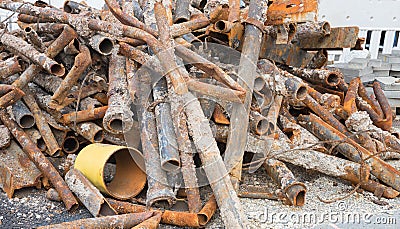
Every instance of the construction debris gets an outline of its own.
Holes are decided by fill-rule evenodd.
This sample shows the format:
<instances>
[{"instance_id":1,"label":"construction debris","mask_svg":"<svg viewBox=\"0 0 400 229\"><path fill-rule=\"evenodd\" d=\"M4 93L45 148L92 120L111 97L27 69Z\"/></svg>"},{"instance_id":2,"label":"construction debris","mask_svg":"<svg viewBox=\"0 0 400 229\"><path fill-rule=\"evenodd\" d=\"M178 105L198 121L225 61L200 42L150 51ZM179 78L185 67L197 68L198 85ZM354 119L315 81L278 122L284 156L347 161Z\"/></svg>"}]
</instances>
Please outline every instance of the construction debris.
<instances>
[{"instance_id":1,"label":"construction debris","mask_svg":"<svg viewBox=\"0 0 400 229\"><path fill-rule=\"evenodd\" d=\"M400 172L385 162L389 158L399 158L400 132L393 128L394 116L385 94L399 86L395 78L380 78L374 83L370 94L360 78L345 79L340 70L327 68L327 49L354 48L358 43L358 27L331 27L330 22L316 20L317 0L283 1L250 0L208 1L127 1L106 0L104 9L96 9L83 3L66 1L62 10L40 1L34 4L8 0L1 0L0 7L18 14L18 28L11 31L1 24L0 43L0 186L10 199L15 190L26 187L47 188L47 199L64 202L66 209L73 210L81 203L96 217L39 228L157 228L160 223L195 228L206 226L218 208L226 228L248 228L249 222L238 198L266 198L297 206L307 205L307 188L285 164L289 163L345 180L381 198L396 198L400 191ZM264 187L242 183L242 169L254 171L261 167L276 182L276 191L270 193ZM398 55L386 55L382 60L392 66L388 70L378 62L354 60L350 69L361 75L360 69L398 71ZM201 199L200 192L209 185L214 193L209 198ZM174 209L182 199L182 192L188 207L179 211Z\"/></svg>"}]
</instances>

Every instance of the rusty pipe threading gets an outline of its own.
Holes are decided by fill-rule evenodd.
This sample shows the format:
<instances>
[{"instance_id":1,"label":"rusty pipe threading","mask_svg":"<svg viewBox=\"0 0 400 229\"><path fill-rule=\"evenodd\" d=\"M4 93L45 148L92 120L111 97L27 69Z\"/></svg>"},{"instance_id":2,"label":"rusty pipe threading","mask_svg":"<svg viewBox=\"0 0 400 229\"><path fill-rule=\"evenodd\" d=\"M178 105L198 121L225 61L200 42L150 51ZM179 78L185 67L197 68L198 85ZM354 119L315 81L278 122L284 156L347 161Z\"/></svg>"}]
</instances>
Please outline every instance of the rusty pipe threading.
<instances>
[{"instance_id":1,"label":"rusty pipe threading","mask_svg":"<svg viewBox=\"0 0 400 229\"><path fill-rule=\"evenodd\" d=\"M10 131L22 147L24 151L41 172L48 178L54 187L60 195L65 205L68 210L75 210L78 206L78 202L68 188L66 184L56 169L48 160L31 140L30 140L28 136L11 118L4 109L0 109L0 118Z\"/></svg>"},{"instance_id":2,"label":"rusty pipe threading","mask_svg":"<svg viewBox=\"0 0 400 229\"><path fill-rule=\"evenodd\" d=\"M114 42L111 38L100 34L96 34L89 39L89 45L95 50L102 55L109 55L111 54L114 47Z\"/></svg>"},{"instance_id":3,"label":"rusty pipe threading","mask_svg":"<svg viewBox=\"0 0 400 229\"><path fill-rule=\"evenodd\" d=\"M249 121L250 129L253 133L258 135L262 135L266 134L269 128L269 123L266 117L265 117L259 113L254 111L250 111L250 119Z\"/></svg>"},{"instance_id":4,"label":"rusty pipe threading","mask_svg":"<svg viewBox=\"0 0 400 229\"><path fill-rule=\"evenodd\" d=\"M20 127L24 129L33 127L35 124L35 118L31 112L25 104L20 100L17 101L17 102L12 105L12 112L16 121Z\"/></svg>"}]
</instances>

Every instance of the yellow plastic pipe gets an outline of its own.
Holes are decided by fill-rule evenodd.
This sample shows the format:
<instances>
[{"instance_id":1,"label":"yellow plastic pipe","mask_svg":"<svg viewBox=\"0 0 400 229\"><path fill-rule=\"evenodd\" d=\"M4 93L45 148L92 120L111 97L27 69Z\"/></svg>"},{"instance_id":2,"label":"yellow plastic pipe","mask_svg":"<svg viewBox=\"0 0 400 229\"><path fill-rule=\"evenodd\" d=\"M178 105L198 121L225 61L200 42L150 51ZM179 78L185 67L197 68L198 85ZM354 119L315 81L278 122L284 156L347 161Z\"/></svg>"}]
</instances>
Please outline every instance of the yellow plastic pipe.
<instances>
[{"instance_id":1,"label":"yellow plastic pipe","mask_svg":"<svg viewBox=\"0 0 400 229\"><path fill-rule=\"evenodd\" d=\"M121 200L132 198L141 192L145 185L146 181L145 166L143 157L140 151L134 148L114 145L95 143L87 146L81 150L76 159L74 167L82 173L95 186L103 193ZM115 158L116 170L115 175L111 182L106 184L104 180L104 169L107 162L112 162Z\"/></svg>"}]
</instances>

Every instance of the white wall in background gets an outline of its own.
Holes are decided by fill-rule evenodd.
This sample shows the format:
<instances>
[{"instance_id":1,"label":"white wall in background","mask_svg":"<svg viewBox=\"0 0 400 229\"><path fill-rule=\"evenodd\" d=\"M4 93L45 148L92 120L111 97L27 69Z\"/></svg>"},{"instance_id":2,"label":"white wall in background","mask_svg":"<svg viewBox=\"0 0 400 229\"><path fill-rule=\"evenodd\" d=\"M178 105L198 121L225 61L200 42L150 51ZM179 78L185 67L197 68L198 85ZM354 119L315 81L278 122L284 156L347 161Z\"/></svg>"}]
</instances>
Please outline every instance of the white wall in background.
<instances>
[{"instance_id":1,"label":"white wall in background","mask_svg":"<svg viewBox=\"0 0 400 229\"><path fill-rule=\"evenodd\" d=\"M329 21L332 26L358 26L363 29L374 28L384 28L387 30L398 30L400 27L400 0L319 0L319 20L324 20Z\"/></svg>"}]
</instances>

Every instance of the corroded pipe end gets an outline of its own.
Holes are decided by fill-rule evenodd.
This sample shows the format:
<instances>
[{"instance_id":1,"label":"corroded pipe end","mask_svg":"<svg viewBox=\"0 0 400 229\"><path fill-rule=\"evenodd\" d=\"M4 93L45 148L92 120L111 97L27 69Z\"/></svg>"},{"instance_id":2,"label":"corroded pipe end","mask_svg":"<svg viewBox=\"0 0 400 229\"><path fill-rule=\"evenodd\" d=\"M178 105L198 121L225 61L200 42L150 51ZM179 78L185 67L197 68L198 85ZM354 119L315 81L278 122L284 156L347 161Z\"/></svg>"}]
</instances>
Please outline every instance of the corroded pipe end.
<instances>
[{"instance_id":1,"label":"corroded pipe end","mask_svg":"<svg viewBox=\"0 0 400 229\"><path fill-rule=\"evenodd\" d=\"M30 128L34 126L35 124L35 119L33 115L31 114L25 114L20 117L19 118L17 121L20 127L24 129Z\"/></svg>"},{"instance_id":2,"label":"corroded pipe end","mask_svg":"<svg viewBox=\"0 0 400 229\"><path fill-rule=\"evenodd\" d=\"M340 72L332 71L331 72L330 71L325 79L326 80L326 84L333 87L338 85L341 81L342 76L341 76Z\"/></svg>"},{"instance_id":3,"label":"corroded pipe end","mask_svg":"<svg viewBox=\"0 0 400 229\"><path fill-rule=\"evenodd\" d=\"M266 83L263 77L259 76L257 76L254 82L254 90L257 91L261 91L264 87L264 86Z\"/></svg>"},{"instance_id":4,"label":"corroded pipe end","mask_svg":"<svg viewBox=\"0 0 400 229\"><path fill-rule=\"evenodd\" d=\"M285 192L288 199L292 205L297 206L303 206L305 203L306 199L306 195L307 189L305 185L305 184L299 182L295 182L285 188Z\"/></svg>"},{"instance_id":5,"label":"corroded pipe end","mask_svg":"<svg viewBox=\"0 0 400 229\"><path fill-rule=\"evenodd\" d=\"M162 162L161 165L162 169L166 171L174 171L179 170L179 169L181 165L179 158L169 158L171 159Z\"/></svg>"},{"instance_id":6,"label":"corroded pipe end","mask_svg":"<svg viewBox=\"0 0 400 229\"><path fill-rule=\"evenodd\" d=\"M308 94L307 86L299 79L295 78L288 78L285 82L285 86L288 93L293 99L301 101L305 99Z\"/></svg>"},{"instance_id":7,"label":"corroded pipe end","mask_svg":"<svg viewBox=\"0 0 400 229\"><path fill-rule=\"evenodd\" d=\"M326 36L326 35L330 35L331 31L331 27L329 22L328 21L324 21L320 23L322 33Z\"/></svg>"},{"instance_id":8,"label":"corroded pipe end","mask_svg":"<svg viewBox=\"0 0 400 229\"><path fill-rule=\"evenodd\" d=\"M63 76L65 73L65 69L63 65L61 64L54 64L50 66L50 73L57 76Z\"/></svg>"},{"instance_id":9,"label":"corroded pipe end","mask_svg":"<svg viewBox=\"0 0 400 229\"><path fill-rule=\"evenodd\" d=\"M116 111L113 107L109 107L104 117L103 118L103 126L108 132L116 134L121 134L125 133L131 129L133 125L133 121L132 116L130 111L124 112Z\"/></svg>"},{"instance_id":10,"label":"corroded pipe end","mask_svg":"<svg viewBox=\"0 0 400 229\"><path fill-rule=\"evenodd\" d=\"M214 25L214 29L218 32L223 33L228 33L230 31L234 24L228 21L222 20L217 21Z\"/></svg>"},{"instance_id":11,"label":"corroded pipe end","mask_svg":"<svg viewBox=\"0 0 400 229\"><path fill-rule=\"evenodd\" d=\"M114 48L114 42L111 38L101 35L96 35L91 38L90 39L89 43L93 49L94 49L98 52L103 55L110 55L112 52Z\"/></svg>"},{"instance_id":12,"label":"corroded pipe end","mask_svg":"<svg viewBox=\"0 0 400 229\"><path fill-rule=\"evenodd\" d=\"M65 138L62 144L62 149L68 154L72 154L79 150L79 142L76 137L72 136L69 136Z\"/></svg>"}]
</instances>

